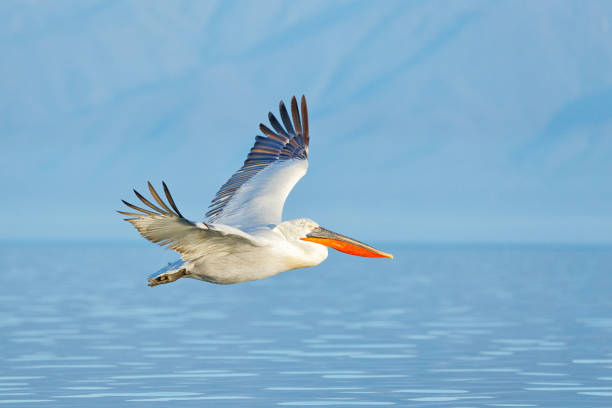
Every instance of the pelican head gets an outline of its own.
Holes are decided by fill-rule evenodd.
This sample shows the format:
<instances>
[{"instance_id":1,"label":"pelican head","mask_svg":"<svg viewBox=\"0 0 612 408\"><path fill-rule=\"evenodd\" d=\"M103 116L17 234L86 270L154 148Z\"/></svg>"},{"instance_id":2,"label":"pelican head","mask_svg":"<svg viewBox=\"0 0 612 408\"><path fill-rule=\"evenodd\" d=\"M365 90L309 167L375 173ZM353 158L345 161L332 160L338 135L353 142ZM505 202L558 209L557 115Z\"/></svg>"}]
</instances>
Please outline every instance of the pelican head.
<instances>
[{"instance_id":1,"label":"pelican head","mask_svg":"<svg viewBox=\"0 0 612 408\"><path fill-rule=\"evenodd\" d=\"M393 258L393 255L386 253L364 243L321 227L317 222L307 218L299 218L285 223L290 231L290 234L297 239L310 242L332 248L345 253L358 256L367 257Z\"/></svg>"}]
</instances>

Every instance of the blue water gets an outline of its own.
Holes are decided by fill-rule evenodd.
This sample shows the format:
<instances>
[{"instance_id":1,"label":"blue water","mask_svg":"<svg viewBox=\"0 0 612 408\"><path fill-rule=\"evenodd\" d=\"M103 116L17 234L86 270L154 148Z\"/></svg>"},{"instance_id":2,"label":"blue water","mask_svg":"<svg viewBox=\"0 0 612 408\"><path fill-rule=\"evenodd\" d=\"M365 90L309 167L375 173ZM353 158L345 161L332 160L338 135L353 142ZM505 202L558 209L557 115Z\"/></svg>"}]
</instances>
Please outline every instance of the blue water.
<instances>
[{"instance_id":1,"label":"blue water","mask_svg":"<svg viewBox=\"0 0 612 408\"><path fill-rule=\"evenodd\" d=\"M218 286L186 279L154 288L146 287L145 276L173 259L171 253L152 246L14 245L0 247L0 266L4 277L0 290L0 404L13 407L94 406L164 407L169 406L237 406L241 407L308 406L520 407L612 407L612 249L608 247L484 246L380 246L396 255L394 261L363 259L332 252L328 261L316 268L293 271L262 281L230 286Z\"/></svg>"}]
</instances>

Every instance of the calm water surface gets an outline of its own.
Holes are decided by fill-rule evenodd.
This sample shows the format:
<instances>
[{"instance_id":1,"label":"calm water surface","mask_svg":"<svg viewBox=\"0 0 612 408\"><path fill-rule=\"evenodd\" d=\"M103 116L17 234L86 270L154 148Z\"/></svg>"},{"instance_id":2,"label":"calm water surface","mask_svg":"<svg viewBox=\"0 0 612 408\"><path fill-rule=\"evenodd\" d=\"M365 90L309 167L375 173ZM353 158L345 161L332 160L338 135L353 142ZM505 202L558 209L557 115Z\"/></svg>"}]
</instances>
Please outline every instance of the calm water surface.
<instances>
[{"instance_id":1,"label":"calm water surface","mask_svg":"<svg viewBox=\"0 0 612 408\"><path fill-rule=\"evenodd\" d=\"M171 406L258 407L287 406L540 407L612 407L612 248L554 247L383 246L395 255L395 261L364 259L331 252L329 261L316 268L292 271L267 280L231 286L218 286L187 279L154 288L146 287L146 276L173 258L171 253L152 246L112 247L79 245L0 246L0 265L5 279L0 287L0 404L13 407L96 406L162 407Z\"/></svg>"}]
</instances>

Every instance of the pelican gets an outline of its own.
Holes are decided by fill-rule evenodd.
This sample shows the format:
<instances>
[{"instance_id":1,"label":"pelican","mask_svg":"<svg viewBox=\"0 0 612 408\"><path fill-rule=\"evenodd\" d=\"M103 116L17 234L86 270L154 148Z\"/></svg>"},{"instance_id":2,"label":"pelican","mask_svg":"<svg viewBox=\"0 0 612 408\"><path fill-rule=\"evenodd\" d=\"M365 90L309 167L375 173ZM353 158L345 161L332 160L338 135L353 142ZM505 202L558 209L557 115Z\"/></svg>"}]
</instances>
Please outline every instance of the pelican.
<instances>
[{"instance_id":1,"label":"pelican","mask_svg":"<svg viewBox=\"0 0 612 408\"><path fill-rule=\"evenodd\" d=\"M119 211L146 239L179 253L182 258L151 275L148 281L149 286L169 283L185 277L218 284L232 284L262 279L293 269L316 266L328 257L328 246L344 253L365 257L393 258L393 256L356 240L328 230L307 217L282 222L282 212L286 198L295 185L307 173L309 145L309 127L306 97L301 98L301 115L295 95L291 101L291 117L282 100L279 105L281 124L270 111L268 118L272 129L261 123L259 128L264 136L256 136L255 142L241 168L223 184L212 201L206 214L207 221L196 222L186 219L178 209L166 184L162 182L166 203L148 181L148 188L155 204L134 189L135 196L147 207L139 207L122 199L123 204L138 212Z\"/></svg>"}]
</instances>

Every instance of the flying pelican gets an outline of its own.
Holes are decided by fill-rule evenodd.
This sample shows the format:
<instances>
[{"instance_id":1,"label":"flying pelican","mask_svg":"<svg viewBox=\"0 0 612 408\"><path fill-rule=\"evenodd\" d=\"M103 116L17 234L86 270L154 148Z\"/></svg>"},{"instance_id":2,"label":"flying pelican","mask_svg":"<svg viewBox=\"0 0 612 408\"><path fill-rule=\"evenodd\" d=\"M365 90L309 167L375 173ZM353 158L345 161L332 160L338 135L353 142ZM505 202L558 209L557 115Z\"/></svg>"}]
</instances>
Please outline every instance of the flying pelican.
<instances>
[{"instance_id":1,"label":"flying pelican","mask_svg":"<svg viewBox=\"0 0 612 408\"><path fill-rule=\"evenodd\" d=\"M148 188L157 206L134 189L135 195L149 208L142 208L122 200L123 203L139 213L119 211L146 239L181 253L181 259L159 270L148 279L149 286L169 283L184 277L220 284L232 284L266 278L292 269L316 266L328 257L328 247L356 256L393 258L393 256L356 240L325 229L309 218L301 218L282 222L282 212L285 200L296 183L305 175L308 165L309 127L305 96L301 97L301 119L295 95L291 102L291 118L282 100L279 107L282 125L270 111L268 118L273 130L263 124L258 125L264 136L258 136L243 165L218 191L206 214L208 221L194 222L185 218L178 209L164 181L162 183L167 203L162 200L149 181Z\"/></svg>"}]
</instances>

